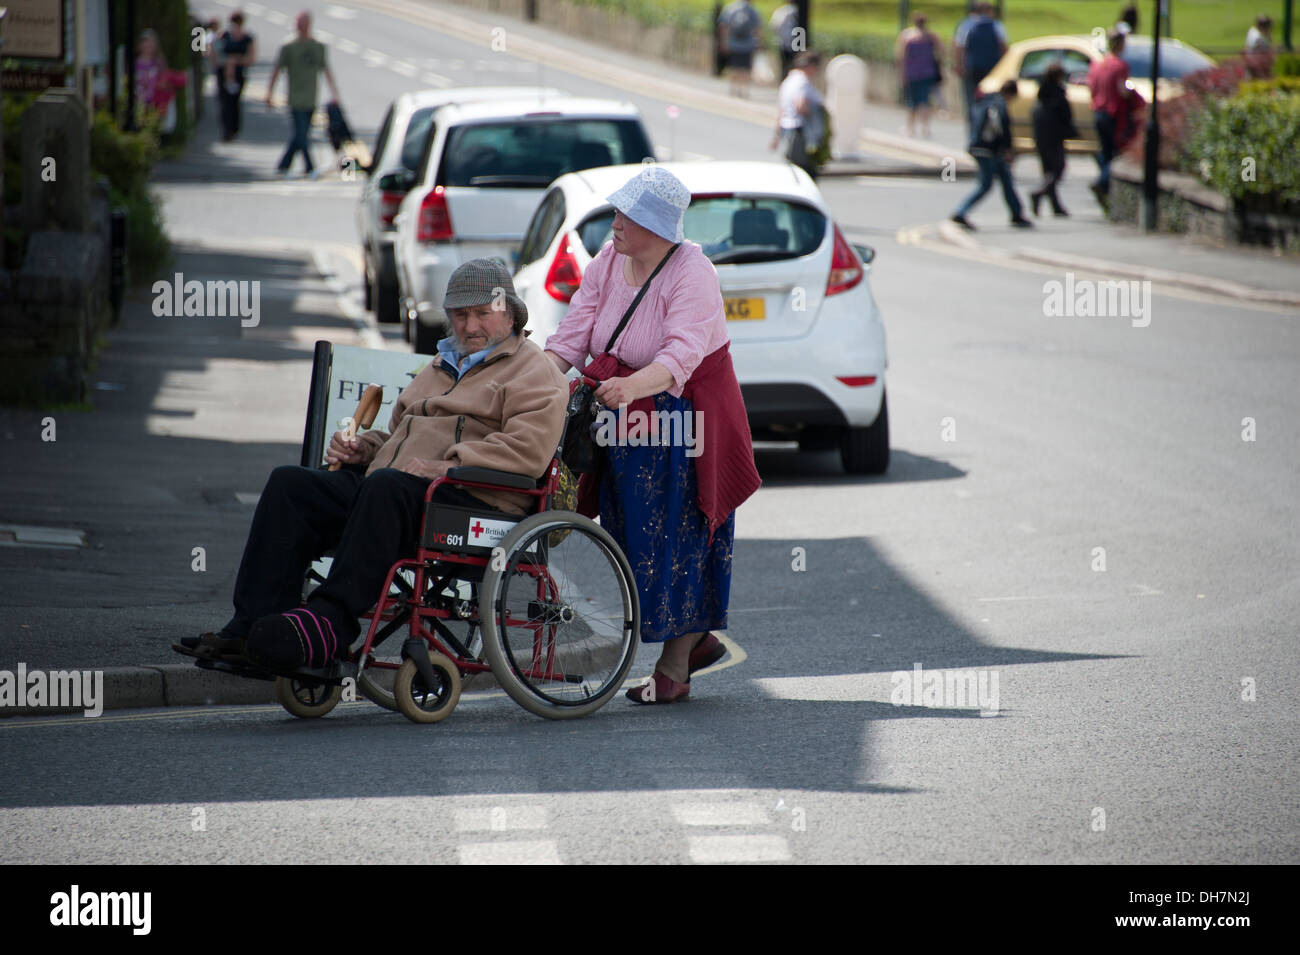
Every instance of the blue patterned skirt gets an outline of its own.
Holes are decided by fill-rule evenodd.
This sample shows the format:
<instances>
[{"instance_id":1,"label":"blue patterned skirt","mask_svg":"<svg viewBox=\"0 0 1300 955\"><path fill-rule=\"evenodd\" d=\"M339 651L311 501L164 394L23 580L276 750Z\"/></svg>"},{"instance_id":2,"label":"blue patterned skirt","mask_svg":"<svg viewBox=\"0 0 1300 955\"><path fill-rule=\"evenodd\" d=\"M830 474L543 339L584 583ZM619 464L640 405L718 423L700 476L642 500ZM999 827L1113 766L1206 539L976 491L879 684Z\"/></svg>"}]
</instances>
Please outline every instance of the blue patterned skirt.
<instances>
[{"instance_id":1,"label":"blue patterned skirt","mask_svg":"<svg viewBox=\"0 0 1300 955\"><path fill-rule=\"evenodd\" d=\"M642 617L641 640L647 643L661 642L692 633L726 628L734 536L734 513L717 529L710 544L707 519L698 506L695 461L681 441L657 446L613 446L605 448L607 461L600 489L600 522L625 552L636 580ZM654 397L655 410L693 416L692 402L662 392Z\"/></svg>"}]
</instances>

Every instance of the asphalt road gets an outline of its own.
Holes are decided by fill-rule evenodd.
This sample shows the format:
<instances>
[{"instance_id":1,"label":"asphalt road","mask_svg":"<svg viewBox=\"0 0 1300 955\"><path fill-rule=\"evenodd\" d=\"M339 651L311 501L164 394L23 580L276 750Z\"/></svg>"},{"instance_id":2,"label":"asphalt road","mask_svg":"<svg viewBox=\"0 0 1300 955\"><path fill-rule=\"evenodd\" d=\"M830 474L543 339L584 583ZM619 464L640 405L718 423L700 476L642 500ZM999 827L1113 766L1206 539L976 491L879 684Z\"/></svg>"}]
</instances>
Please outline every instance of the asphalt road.
<instances>
[{"instance_id":1,"label":"asphalt road","mask_svg":"<svg viewBox=\"0 0 1300 955\"><path fill-rule=\"evenodd\" d=\"M1300 777L1297 771L1297 500L1300 338L1295 313L1156 291L1146 328L1122 318L1047 318L1043 286L1061 270L1005 267L899 240L900 231L945 217L967 185L929 180L848 178L823 183L845 232L878 248L869 280L888 327L893 466L883 479L846 478L835 455L759 448L764 488L739 511L730 633L745 659L697 679L688 705L637 708L620 699L581 722L544 723L497 694L469 695L447 722L422 728L367 704L344 706L321 722L299 723L275 707L121 713L86 719L0 720L0 857L6 861L587 862L636 861L1286 863L1300 862ZM278 365L226 345L221 361L194 360L177 408L264 388L253 446L230 445L219 486L255 492L270 463L296 459L309 342L320 327L349 334L355 278L352 183L248 183L277 159L284 118L250 105L247 142L229 148L230 176L162 183L171 228L206 270L241 277L234 250L283 277L283 306L247 341L277 348ZM416 23L374 14L333 16L319 5L318 27L359 47L332 57L354 127L373 128L390 97L439 74L467 84L528 81L537 65ZM635 93L657 143L687 156L762 156L768 129L684 104L675 134L658 97ZM148 637L166 659L160 632L218 612L234 573L248 512L228 503L203 528L221 555L187 605L159 596ZM997 715L970 706L893 704L894 672L971 669L997 679ZM8 598L13 614L75 626L78 604L17 566L23 597ZM176 441L232 442L236 421L204 414L176 421ZM581 94L629 96L626 91L565 70L558 52L543 80ZM267 61L286 26L245 5ZM160 333L142 333L140 352L165 369L169 347ZM1079 216L1092 214L1078 175L1064 194ZM999 229L995 196L974 218ZM110 629L126 620L122 608L100 617ZM1242 440L1245 417L1257 422L1256 440ZM642 652L635 673L648 674L654 654ZM157 530L186 542L184 525Z\"/></svg>"}]
</instances>

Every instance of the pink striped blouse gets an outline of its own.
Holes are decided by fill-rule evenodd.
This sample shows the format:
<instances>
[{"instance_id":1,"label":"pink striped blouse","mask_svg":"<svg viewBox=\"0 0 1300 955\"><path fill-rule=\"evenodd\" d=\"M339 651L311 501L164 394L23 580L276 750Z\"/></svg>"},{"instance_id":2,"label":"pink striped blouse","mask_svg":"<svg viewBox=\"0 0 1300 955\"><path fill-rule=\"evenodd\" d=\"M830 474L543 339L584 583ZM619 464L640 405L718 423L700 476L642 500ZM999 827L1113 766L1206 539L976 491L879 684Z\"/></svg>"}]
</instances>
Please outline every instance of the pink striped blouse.
<instances>
[{"instance_id":1,"label":"pink striped blouse","mask_svg":"<svg viewBox=\"0 0 1300 955\"><path fill-rule=\"evenodd\" d=\"M640 369L656 362L671 371L675 385L667 391L677 397L701 360L730 340L716 270L699 245L685 240L657 276L615 344L613 354L630 367ZM623 273L625 257L615 251L611 239L587 266L580 287L573 297L567 315L544 345L578 368L586 364L588 355L599 355L640 287L629 285Z\"/></svg>"}]
</instances>

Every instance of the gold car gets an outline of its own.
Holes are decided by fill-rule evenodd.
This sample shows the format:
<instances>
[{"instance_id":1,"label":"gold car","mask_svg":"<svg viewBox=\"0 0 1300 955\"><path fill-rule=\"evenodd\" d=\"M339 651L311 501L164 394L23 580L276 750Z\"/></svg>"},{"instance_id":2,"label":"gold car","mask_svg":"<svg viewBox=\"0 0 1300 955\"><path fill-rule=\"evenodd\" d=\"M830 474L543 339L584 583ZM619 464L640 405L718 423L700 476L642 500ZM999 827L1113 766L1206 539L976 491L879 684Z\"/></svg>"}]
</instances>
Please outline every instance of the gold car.
<instances>
[{"instance_id":1,"label":"gold car","mask_svg":"<svg viewBox=\"0 0 1300 955\"><path fill-rule=\"evenodd\" d=\"M1033 38L1012 44L1002 58L980 84L980 92L996 93L1005 81L1015 79L1018 85L1018 97L1009 104L1014 148L1017 152L1032 152L1034 148L1031 119L1038 92L1040 78L1052 62L1059 61L1068 75L1066 91L1080 139L1066 141L1066 149L1072 152L1095 152L1098 148L1087 78L1089 66L1105 56L1105 38L1085 35L1059 35ZM1213 66L1214 62L1200 51L1176 40L1162 38L1160 46L1160 77L1158 91L1162 102L1182 95L1181 79L1187 75ZM1150 103L1152 98L1151 67L1153 45L1150 37L1128 34L1122 55L1130 70L1128 85Z\"/></svg>"}]
</instances>

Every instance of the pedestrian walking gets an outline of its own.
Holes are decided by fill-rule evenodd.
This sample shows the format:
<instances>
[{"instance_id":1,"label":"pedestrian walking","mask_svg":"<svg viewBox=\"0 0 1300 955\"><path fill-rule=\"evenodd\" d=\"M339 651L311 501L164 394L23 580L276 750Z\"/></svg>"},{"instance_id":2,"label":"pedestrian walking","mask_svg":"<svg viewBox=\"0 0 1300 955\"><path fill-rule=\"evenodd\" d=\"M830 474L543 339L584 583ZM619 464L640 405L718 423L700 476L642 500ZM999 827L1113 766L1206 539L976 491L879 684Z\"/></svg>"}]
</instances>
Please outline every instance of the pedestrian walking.
<instances>
[{"instance_id":1,"label":"pedestrian walking","mask_svg":"<svg viewBox=\"0 0 1300 955\"><path fill-rule=\"evenodd\" d=\"M1007 80L997 93L988 95L979 100L973 112L973 127L969 149L978 166L978 180L976 186L951 217L951 221L969 230L975 229L965 216L990 190L995 178L1000 182L1004 199L1011 215L1011 225L1019 228L1032 227L1032 223L1023 216L1021 203L1015 191L1010 165L1014 157L1012 146L1011 125L1007 102L1017 96L1017 84L1015 80Z\"/></svg>"},{"instance_id":2,"label":"pedestrian walking","mask_svg":"<svg viewBox=\"0 0 1300 955\"><path fill-rule=\"evenodd\" d=\"M1108 52L1102 60L1093 62L1089 69L1088 78L1095 126L1099 141L1097 157L1099 176L1090 187L1104 211L1108 208L1111 164L1119 149L1121 121L1129 121L1132 100L1125 86L1130 70L1122 57L1126 34L1114 30L1108 38Z\"/></svg>"},{"instance_id":3,"label":"pedestrian walking","mask_svg":"<svg viewBox=\"0 0 1300 955\"><path fill-rule=\"evenodd\" d=\"M1052 62L1042 76L1032 117L1033 135L1043 174L1043 181L1039 189L1030 193L1031 207L1034 215L1038 217L1041 201L1047 197L1056 216L1068 216L1068 212L1061 203L1056 190L1064 174L1066 161L1065 140L1078 137L1065 87L1066 72L1061 62Z\"/></svg>"},{"instance_id":4,"label":"pedestrian walking","mask_svg":"<svg viewBox=\"0 0 1300 955\"><path fill-rule=\"evenodd\" d=\"M719 44L726 57L726 65L730 82L730 91L732 95L744 98L748 97L751 78L753 55L759 44L762 20L756 8L747 0L732 0L722 11L718 18L717 27Z\"/></svg>"},{"instance_id":5,"label":"pedestrian walking","mask_svg":"<svg viewBox=\"0 0 1300 955\"><path fill-rule=\"evenodd\" d=\"M823 98L814 81L821 68L821 55L813 51L807 51L797 56L790 71L778 88L778 128L770 145L770 149L779 149L784 158L803 169L815 178L818 170L817 164L810 154L822 144L826 128L823 113Z\"/></svg>"},{"instance_id":6,"label":"pedestrian walking","mask_svg":"<svg viewBox=\"0 0 1300 955\"><path fill-rule=\"evenodd\" d=\"M663 704L682 700L690 691L690 675L725 656L726 649L712 632L727 626L736 508L760 486L745 409L729 351L728 331L717 272L698 244L683 239L683 218L692 196L683 182L661 168L649 166L608 197L615 210L611 239L589 264L564 320L546 342L546 352L562 372L585 365L584 373L602 382L595 398L608 409L616 409L628 438L603 447L601 472L582 476L579 510L599 511L600 522L624 551L636 580L641 612L641 642L662 646L651 682L626 694L636 703ZM709 436L696 457L661 424L657 434L632 434L638 416L643 420L700 420Z\"/></svg>"},{"instance_id":7,"label":"pedestrian walking","mask_svg":"<svg viewBox=\"0 0 1300 955\"><path fill-rule=\"evenodd\" d=\"M993 5L985 0L981 0L972 7L972 14L959 25L954 38L954 68L962 80L967 122L974 128L973 113L978 85L1000 60L1007 48L1007 36L1002 23L994 18Z\"/></svg>"},{"instance_id":8,"label":"pedestrian walking","mask_svg":"<svg viewBox=\"0 0 1300 955\"><path fill-rule=\"evenodd\" d=\"M241 125L241 100L248 68L255 62L256 49L254 36L243 29L244 19L242 12L237 10L230 15L230 27L221 35L219 58L221 65L217 76L223 134L222 141L231 141L238 135Z\"/></svg>"},{"instance_id":9,"label":"pedestrian walking","mask_svg":"<svg viewBox=\"0 0 1300 955\"><path fill-rule=\"evenodd\" d=\"M794 3L788 2L776 8L769 22L769 27L777 40L781 63L781 80L787 75L792 67L794 59L798 52L802 52L806 45L799 32L799 16L797 7Z\"/></svg>"},{"instance_id":10,"label":"pedestrian walking","mask_svg":"<svg viewBox=\"0 0 1300 955\"><path fill-rule=\"evenodd\" d=\"M303 155L308 178L316 178L316 172L311 159L309 144L312 115L316 107L318 76L323 74L330 88L335 103L339 98L338 89L328 65L325 46L311 37L311 14L302 10L294 21L298 37L280 48L275 67L268 85L266 103L271 105L275 83L282 69L288 76L288 103L291 115L292 131L289 143L278 167L280 175L288 175L294 157L300 150Z\"/></svg>"},{"instance_id":11,"label":"pedestrian walking","mask_svg":"<svg viewBox=\"0 0 1300 955\"><path fill-rule=\"evenodd\" d=\"M914 137L916 125L919 121L923 136L930 137L930 103L934 87L941 81L940 53L941 43L937 35L928 29L926 15L918 12L914 17L914 24L900 33L895 46L895 59L898 64L900 83L908 110L907 134Z\"/></svg>"}]
</instances>

